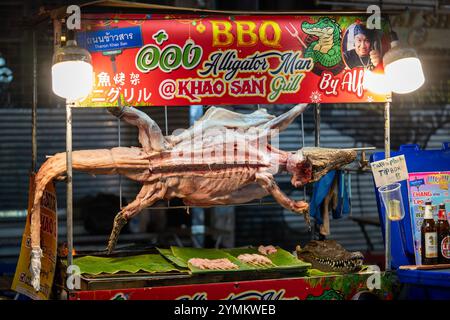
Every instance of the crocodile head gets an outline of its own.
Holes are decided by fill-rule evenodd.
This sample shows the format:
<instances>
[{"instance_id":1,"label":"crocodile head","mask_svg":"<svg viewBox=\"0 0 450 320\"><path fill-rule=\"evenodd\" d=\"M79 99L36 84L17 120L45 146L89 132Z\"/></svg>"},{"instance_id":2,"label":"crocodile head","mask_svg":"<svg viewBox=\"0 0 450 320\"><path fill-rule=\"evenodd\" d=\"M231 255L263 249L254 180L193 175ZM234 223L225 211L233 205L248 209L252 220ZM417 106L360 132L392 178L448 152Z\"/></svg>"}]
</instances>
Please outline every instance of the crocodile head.
<instances>
[{"instance_id":1,"label":"crocodile head","mask_svg":"<svg viewBox=\"0 0 450 320\"><path fill-rule=\"evenodd\" d=\"M326 272L353 272L359 270L363 263L364 256L359 252L350 252L346 250L334 240L326 240L322 241L312 240L303 249L298 245L296 249L297 257L302 260L311 263L313 268Z\"/></svg>"},{"instance_id":2,"label":"crocodile head","mask_svg":"<svg viewBox=\"0 0 450 320\"><path fill-rule=\"evenodd\" d=\"M318 147L305 147L292 154L288 154L286 169L292 175L291 182L294 187L298 188L308 183L316 182L330 171L333 170L339 169L355 160L357 155L356 151L349 149L319 148Z\"/></svg>"},{"instance_id":3,"label":"crocodile head","mask_svg":"<svg viewBox=\"0 0 450 320\"><path fill-rule=\"evenodd\" d=\"M327 17L321 17L318 22L314 23L302 22L302 29L304 33L311 35L316 36L320 39L324 37L328 37L333 36L333 40L336 36L339 40L339 25L333 20Z\"/></svg>"}]
</instances>

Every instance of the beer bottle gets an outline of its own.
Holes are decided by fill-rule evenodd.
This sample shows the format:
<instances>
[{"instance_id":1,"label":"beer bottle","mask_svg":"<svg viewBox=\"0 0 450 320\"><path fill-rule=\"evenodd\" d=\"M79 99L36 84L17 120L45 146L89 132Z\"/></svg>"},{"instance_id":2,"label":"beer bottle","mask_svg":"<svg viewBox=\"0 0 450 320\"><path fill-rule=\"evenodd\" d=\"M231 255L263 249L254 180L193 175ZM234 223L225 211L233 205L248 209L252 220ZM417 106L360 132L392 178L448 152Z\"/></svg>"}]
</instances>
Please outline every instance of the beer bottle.
<instances>
[{"instance_id":1,"label":"beer bottle","mask_svg":"<svg viewBox=\"0 0 450 320\"><path fill-rule=\"evenodd\" d=\"M425 206L425 210L424 219L421 228L421 249L422 265L428 265L437 264L438 260L437 239L437 231L435 223L432 212L432 205L431 201L427 201Z\"/></svg>"},{"instance_id":2,"label":"beer bottle","mask_svg":"<svg viewBox=\"0 0 450 320\"><path fill-rule=\"evenodd\" d=\"M439 212L437 225L438 245L438 263L443 264L450 264L450 229L447 217L444 203L441 203L439 207Z\"/></svg>"}]
</instances>

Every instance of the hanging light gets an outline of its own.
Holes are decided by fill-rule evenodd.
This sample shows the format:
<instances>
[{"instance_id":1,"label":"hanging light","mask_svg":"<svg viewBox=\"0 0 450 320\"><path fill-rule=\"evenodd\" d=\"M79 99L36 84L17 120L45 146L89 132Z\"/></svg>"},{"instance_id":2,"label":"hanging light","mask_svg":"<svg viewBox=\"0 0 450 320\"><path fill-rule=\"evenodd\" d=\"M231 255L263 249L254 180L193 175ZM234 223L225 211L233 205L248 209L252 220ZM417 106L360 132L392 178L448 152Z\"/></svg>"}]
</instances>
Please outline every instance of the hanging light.
<instances>
[{"instance_id":1,"label":"hanging light","mask_svg":"<svg viewBox=\"0 0 450 320\"><path fill-rule=\"evenodd\" d=\"M425 80L421 63L414 49L399 44L398 37L394 31L392 35L391 49L384 55L383 62L387 83L393 92L402 94L411 92L416 90L422 86Z\"/></svg>"},{"instance_id":2,"label":"hanging light","mask_svg":"<svg viewBox=\"0 0 450 320\"><path fill-rule=\"evenodd\" d=\"M72 101L77 100L88 95L92 89L93 83L93 70L91 62L91 54L86 50L77 46L76 40L68 40L66 46L58 48L53 57L52 76L52 89L55 94L61 97Z\"/></svg>"},{"instance_id":3,"label":"hanging light","mask_svg":"<svg viewBox=\"0 0 450 320\"><path fill-rule=\"evenodd\" d=\"M380 71L365 69L364 72L363 85L364 89L368 90L373 93L382 95L385 94L389 94L391 91L387 83L386 76L382 71L380 73Z\"/></svg>"}]
</instances>

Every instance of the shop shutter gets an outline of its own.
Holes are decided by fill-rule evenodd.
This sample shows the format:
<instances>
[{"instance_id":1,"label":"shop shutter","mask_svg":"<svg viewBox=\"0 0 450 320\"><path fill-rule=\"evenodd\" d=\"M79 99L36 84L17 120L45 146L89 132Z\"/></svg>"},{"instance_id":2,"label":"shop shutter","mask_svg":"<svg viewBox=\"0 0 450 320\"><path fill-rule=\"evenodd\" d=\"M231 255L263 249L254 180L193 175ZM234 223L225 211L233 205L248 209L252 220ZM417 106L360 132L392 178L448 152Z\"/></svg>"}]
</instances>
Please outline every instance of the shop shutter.
<instances>
[{"instance_id":1,"label":"shop shutter","mask_svg":"<svg viewBox=\"0 0 450 320\"><path fill-rule=\"evenodd\" d=\"M25 223L25 219L28 197L28 178L31 165L31 109L4 109L0 109L0 244L0 260L16 261L19 252L21 237ZM117 120L103 108L78 109L73 108L73 150L111 148L118 145L118 127ZM38 108L37 114L38 170L47 155L65 151L65 108ZM74 171L73 192L74 202L88 195L95 195L99 193L106 193L119 194L119 176L98 175L94 177L88 174ZM167 113L169 121L167 129L169 133L178 128L184 128L188 126L188 108L176 107L167 107ZM65 241L65 223L66 191L64 182L56 182L59 222L59 241ZM139 146L137 128L121 121L121 146ZM139 184L126 178L122 178L122 185L123 197L129 201L133 200L140 188ZM160 126L162 131L166 130L164 108L143 108ZM74 237L76 242L77 235L87 234L82 223L77 217L77 209L74 205Z\"/></svg>"}]
</instances>

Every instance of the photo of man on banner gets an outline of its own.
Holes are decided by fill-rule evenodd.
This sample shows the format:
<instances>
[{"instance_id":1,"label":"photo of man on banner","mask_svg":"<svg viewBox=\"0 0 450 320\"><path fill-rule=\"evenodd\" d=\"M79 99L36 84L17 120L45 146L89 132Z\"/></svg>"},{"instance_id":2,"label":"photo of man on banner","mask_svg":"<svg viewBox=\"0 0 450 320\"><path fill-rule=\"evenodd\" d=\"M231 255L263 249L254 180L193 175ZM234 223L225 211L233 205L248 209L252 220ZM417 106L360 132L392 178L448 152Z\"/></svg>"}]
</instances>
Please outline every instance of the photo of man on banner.
<instances>
[{"instance_id":1,"label":"photo of man on banner","mask_svg":"<svg viewBox=\"0 0 450 320\"><path fill-rule=\"evenodd\" d=\"M366 69L372 70L378 66L381 63L382 59L380 40L377 35L376 30L369 30L364 24L356 23L350 26L345 33L342 45L343 47L343 59L347 67L350 69L357 67L362 67Z\"/></svg>"}]
</instances>

